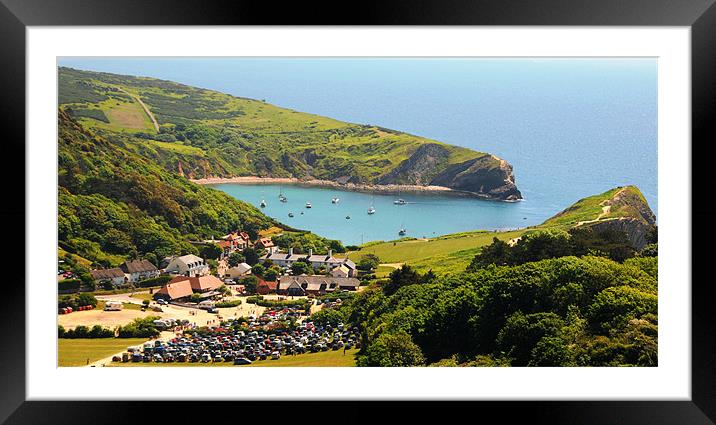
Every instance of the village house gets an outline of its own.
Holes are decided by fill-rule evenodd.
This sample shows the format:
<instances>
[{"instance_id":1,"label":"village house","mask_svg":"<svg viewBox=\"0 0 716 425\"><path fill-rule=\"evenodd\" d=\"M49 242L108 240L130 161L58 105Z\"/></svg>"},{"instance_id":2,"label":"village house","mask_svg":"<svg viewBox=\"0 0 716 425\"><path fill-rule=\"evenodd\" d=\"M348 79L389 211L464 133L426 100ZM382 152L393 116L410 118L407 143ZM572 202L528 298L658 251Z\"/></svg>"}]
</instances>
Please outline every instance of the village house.
<instances>
[{"instance_id":1,"label":"village house","mask_svg":"<svg viewBox=\"0 0 716 425\"><path fill-rule=\"evenodd\" d=\"M273 253L278 251L278 248L274 243L271 238L259 238L259 239L254 246L258 249L267 249L269 254Z\"/></svg>"},{"instance_id":2,"label":"village house","mask_svg":"<svg viewBox=\"0 0 716 425\"><path fill-rule=\"evenodd\" d=\"M349 268L349 266L345 264L341 264L341 265L335 268L330 271L330 275L333 277L341 278L354 277L354 273L351 272L355 270L356 269L353 269Z\"/></svg>"},{"instance_id":3,"label":"village house","mask_svg":"<svg viewBox=\"0 0 716 425\"><path fill-rule=\"evenodd\" d=\"M227 269L225 275L226 276L232 279L240 278L250 274L252 267L246 263L239 263L237 266Z\"/></svg>"},{"instance_id":4,"label":"village house","mask_svg":"<svg viewBox=\"0 0 716 425\"><path fill-rule=\"evenodd\" d=\"M147 279L159 276L160 272L151 262L145 259L140 260L124 261L119 267L128 277L129 282L135 283Z\"/></svg>"},{"instance_id":5,"label":"village house","mask_svg":"<svg viewBox=\"0 0 716 425\"><path fill-rule=\"evenodd\" d=\"M299 295L319 295L332 292L339 290L356 291L360 285L360 281L356 278L348 277L337 277L316 275L310 276L283 276L278 279L277 294L298 296Z\"/></svg>"},{"instance_id":6,"label":"village house","mask_svg":"<svg viewBox=\"0 0 716 425\"><path fill-rule=\"evenodd\" d=\"M119 268L112 268L108 269L91 270L90 273L92 277L96 284L108 281L114 286L118 286L123 284L127 282L128 278L125 274L123 270Z\"/></svg>"},{"instance_id":7,"label":"village house","mask_svg":"<svg viewBox=\"0 0 716 425\"><path fill-rule=\"evenodd\" d=\"M260 280L257 286L257 293L261 295L266 295L271 293L275 293L277 288L277 282L273 282Z\"/></svg>"},{"instance_id":8,"label":"village house","mask_svg":"<svg viewBox=\"0 0 716 425\"><path fill-rule=\"evenodd\" d=\"M289 252L285 253L278 251L266 254L265 256L261 257L261 261L269 260L280 267L287 268L300 259L305 259L316 269L323 267L328 271L332 271L336 268L343 266L345 276L340 275L335 277L357 277L357 271L355 263L349 259L340 259L333 257L331 249L326 255L314 255L311 248L308 255L302 254L293 254L293 248L289 248Z\"/></svg>"},{"instance_id":9,"label":"village house","mask_svg":"<svg viewBox=\"0 0 716 425\"><path fill-rule=\"evenodd\" d=\"M205 260L195 255L190 254L173 258L166 267L165 272L173 274L177 274L191 277L207 275L210 271L208 264L206 264Z\"/></svg>"},{"instance_id":10,"label":"village house","mask_svg":"<svg viewBox=\"0 0 716 425\"><path fill-rule=\"evenodd\" d=\"M202 298L206 299L215 297L220 295L216 290L223 284L219 279L214 276L208 275L198 277L178 276L175 277L156 292L154 298L157 299L161 298L170 301L178 300L180 301L188 299L194 293L201 294Z\"/></svg>"},{"instance_id":11,"label":"village house","mask_svg":"<svg viewBox=\"0 0 716 425\"><path fill-rule=\"evenodd\" d=\"M227 253L239 250L241 251L248 247L250 239L249 235L245 232L233 232L225 236L222 238L224 243L219 245L223 247L222 248L226 247L228 249Z\"/></svg>"}]
</instances>

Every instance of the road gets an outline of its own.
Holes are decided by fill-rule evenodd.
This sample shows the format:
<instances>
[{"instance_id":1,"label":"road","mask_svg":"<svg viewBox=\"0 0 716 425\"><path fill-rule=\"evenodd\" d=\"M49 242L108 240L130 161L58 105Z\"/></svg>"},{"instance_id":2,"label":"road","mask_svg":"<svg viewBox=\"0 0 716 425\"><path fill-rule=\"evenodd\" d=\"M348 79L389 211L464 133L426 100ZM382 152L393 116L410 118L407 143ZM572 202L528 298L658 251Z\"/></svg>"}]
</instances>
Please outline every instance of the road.
<instances>
[{"instance_id":1,"label":"road","mask_svg":"<svg viewBox=\"0 0 716 425\"><path fill-rule=\"evenodd\" d=\"M142 107L152 122L154 127L157 132L159 132L159 126L157 121L149 109L139 97L132 94L128 92L121 88L118 89L131 97L137 101Z\"/></svg>"}]
</instances>

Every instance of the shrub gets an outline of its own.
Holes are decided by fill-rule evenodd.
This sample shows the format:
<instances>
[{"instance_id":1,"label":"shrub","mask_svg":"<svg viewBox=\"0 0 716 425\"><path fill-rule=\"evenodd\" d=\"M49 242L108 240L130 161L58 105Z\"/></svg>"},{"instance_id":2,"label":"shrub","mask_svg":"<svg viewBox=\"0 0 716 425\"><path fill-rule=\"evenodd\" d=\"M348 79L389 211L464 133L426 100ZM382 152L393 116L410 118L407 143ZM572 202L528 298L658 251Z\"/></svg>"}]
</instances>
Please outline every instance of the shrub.
<instances>
[{"instance_id":1,"label":"shrub","mask_svg":"<svg viewBox=\"0 0 716 425\"><path fill-rule=\"evenodd\" d=\"M62 291L78 291L82 282L78 279L66 279L58 282L58 289Z\"/></svg>"},{"instance_id":2,"label":"shrub","mask_svg":"<svg viewBox=\"0 0 716 425\"><path fill-rule=\"evenodd\" d=\"M154 278L146 279L141 281L136 284L140 287L162 286L171 280L173 276L167 275L161 275Z\"/></svg>"},{"instance_id":3,"label":"shrub","mask_svg":"<svg viewBox=\"0 0 716 425\"><path fill-rule=\"evenodd\" d=\"M234 301L225 301L216 303L215 306L218 308L227 308L239 306L241 304L241 300L236 300Z\"/></svg>"}]
</instances>

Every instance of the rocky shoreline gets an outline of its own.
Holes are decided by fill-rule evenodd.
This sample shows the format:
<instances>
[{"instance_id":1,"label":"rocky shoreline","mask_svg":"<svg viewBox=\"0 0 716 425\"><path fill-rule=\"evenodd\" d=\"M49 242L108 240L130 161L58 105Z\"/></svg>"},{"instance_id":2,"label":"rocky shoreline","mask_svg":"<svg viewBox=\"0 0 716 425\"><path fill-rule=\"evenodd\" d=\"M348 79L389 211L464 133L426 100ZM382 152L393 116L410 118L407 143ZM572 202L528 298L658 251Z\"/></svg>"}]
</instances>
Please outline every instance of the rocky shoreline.
<instances>
[{"instance_id":1,"label":"rocky shoreline","mask_svg":"<svg viewBox=\"0 0 716 425\"><path fill-rule=\"evenodd\" d=\"M250 176L243 176L239 177L213 177L197 179L189 179L194 183L202 185L210 185L231 183L236 184L277 184L298 185L316 187L327 187L350 191L363 192L369 193L378 192L388 194L397 194L402 192L423 193L437 193L458 196L469 197L507 202L515 202L518 200L505 200L492 197L488 195L465 191L457 190L442 186L432 185L416 185L384 184L378 185L347 183L343 184L338 182L327 180Z\"/></svg>"}]
</instances>

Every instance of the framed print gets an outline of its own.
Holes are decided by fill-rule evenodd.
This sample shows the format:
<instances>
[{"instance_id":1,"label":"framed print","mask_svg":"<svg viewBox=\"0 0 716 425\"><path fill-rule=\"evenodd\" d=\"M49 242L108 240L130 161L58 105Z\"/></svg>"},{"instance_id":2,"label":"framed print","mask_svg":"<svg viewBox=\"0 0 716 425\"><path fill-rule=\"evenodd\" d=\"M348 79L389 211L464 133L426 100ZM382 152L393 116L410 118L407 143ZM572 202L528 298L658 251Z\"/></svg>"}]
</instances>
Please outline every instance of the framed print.
<instances>
[{"instance_id":1,"label":"framed print","mask_svg":"<svg viewBox=\"0 0 716 425\"><path fill-rule=\"evenodd\" d=\"M352 422L374 419L368 402L464 401L468 410L489 410L511 421L539 423L711 423L716 415L710 299L714 291L703 273L712 212L705 152L714 95L713 2L629 4L548 1L507 7L504 2L363 6L365 21L324 8L289 6L279 11L247 3L17 2L3 0L3 107L7 133L6 154L24 184L7 184L6 220L25 221L23 273L11 267L1 322L7 340L0 365L6 385L0 406L7 423L125 423L161 411L162 420L208 420L207 411L239 411L243 420L286 420L308 412ZM410 403L400 410L420 414L422 404Z\"/></svg>"}]
</instances>

